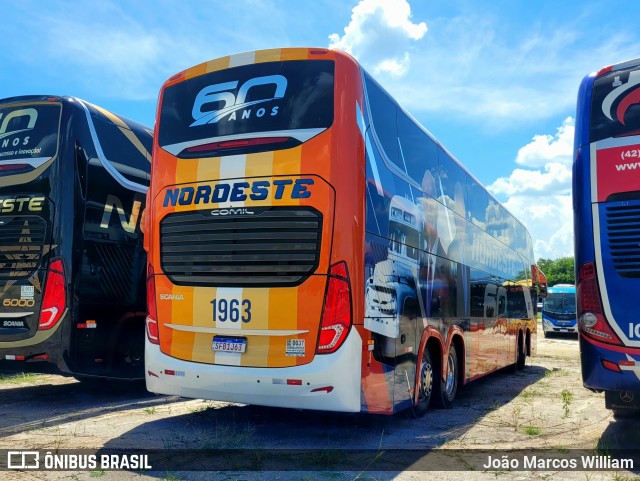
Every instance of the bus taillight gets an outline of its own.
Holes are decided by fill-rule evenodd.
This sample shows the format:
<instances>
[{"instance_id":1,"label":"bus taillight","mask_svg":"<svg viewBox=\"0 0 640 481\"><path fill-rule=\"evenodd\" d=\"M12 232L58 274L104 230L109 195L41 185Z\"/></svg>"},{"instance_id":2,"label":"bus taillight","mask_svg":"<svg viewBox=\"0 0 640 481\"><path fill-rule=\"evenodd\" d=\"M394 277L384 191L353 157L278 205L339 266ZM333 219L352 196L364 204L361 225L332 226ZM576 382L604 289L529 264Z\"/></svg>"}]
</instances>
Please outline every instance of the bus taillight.
<instances>
[{"instance_id":1,"label":"bus taillight","mask_svg":"<svg viewBox=\"0 0 640 481\"><path fill-rule=\"evenodd\" d=\"M50 263L43 299L39 325L37 330L48 330L55 326L61 318L66 306L65 283L65 278L63 264L61 259L56 259Z\"/></svg>"},{"instance_id":2,"label":"bus taillight","mask_svg":"<svg viewBox=\"0 0 640 481\"><path fill-rule=\"evenodd\" d=\"M349 278L346 263L342 261L331 266L329 275L322 316L320 335L317 351L318 354L328 354L337 351L347 337L352 322L351 315L351 298Z\"/></svg>"},{"instance_id":3,"label":"bus taillight","mask_svg":"<svg viewBox=\"0 0 640 481\"><path fill-rule=\"evenodd\" d=\"M159 344L159 336L157 318L156 294L155 287L154 271L152 265L148 264L148 272L146 284L147 288L147 307L148 311L146 321L146 325L147 337L150 343L155 344Z\"/></svg>"},{"instance_id":4,"label":"bus taillight","mask_svg":"<svg viewBox=\"0 0 640 481\"><path fill-rule=\"evenodd\" d=\"M593 339L612 344L622 344L618 337L613 331L607 322L604 315L597 282L595 266L593 263L586 263L580 269L578 274L577 295L577 301L579 325L580 330L584 335Z\"/></svg>"}]
</instances>

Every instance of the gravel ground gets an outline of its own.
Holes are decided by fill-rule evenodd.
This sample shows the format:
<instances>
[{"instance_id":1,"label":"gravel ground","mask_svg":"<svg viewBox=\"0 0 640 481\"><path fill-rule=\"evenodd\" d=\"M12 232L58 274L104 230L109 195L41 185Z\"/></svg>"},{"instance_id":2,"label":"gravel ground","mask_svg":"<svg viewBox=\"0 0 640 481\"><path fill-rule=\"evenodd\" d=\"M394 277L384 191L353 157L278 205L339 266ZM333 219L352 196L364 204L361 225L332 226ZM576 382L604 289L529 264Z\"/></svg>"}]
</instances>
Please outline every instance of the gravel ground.
<instances>
[{"instance_id":1,"label":"gravel ground","mask_svg":"<svg viewBox=\"0 0 640 481\"><path fill-rule=\"evenodd\" d=\"M576 448L587 454L605 453L614 448L640 448L640 419L615 420L605 408L603 395L591 393L581 386L578 346L576 337L555 337L548 340L539 335L537 357L527 359L526 369L517 373L498 372L461 389L453 409L432 411L418 421L403 415L391 417L321 413L257 407L153 395L139 387L126 389L106 383L90 385L56 375L16 375L3 373L0 383L0 448L61 450L70 449L122 449L132 453L154 448L173 461L206 454L203 450L244 448L253 461L226 471L182 471L157 465L150 471L1 471L0 479L19 480L134 480L302 480L412 480L435 479L448 481L496 479L503 480L546 479L631 481L639 470L585 471L580 467L563 471L545 470L509 471L504 469L484 470L478 461L488 455L500 460L510 450L523 450L508 456L521 462L524 455L550 458L571 455ZM218 460L235 467L232 455ZM256 472L255 467L281 470Z\"/></svg>"}]
</instances>

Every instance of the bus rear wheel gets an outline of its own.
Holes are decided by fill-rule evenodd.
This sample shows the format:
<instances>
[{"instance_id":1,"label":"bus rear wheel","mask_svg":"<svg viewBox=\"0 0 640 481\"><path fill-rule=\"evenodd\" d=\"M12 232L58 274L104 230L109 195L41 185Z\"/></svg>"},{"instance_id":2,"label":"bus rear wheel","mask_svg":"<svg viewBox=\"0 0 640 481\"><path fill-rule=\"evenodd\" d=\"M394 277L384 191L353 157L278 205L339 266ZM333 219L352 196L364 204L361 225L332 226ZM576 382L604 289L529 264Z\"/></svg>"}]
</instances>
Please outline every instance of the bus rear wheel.
<instances>
[{"instance_id":1,"label":"bus rear wheel","mask_svg":"<svg viewBox=\"0 0 640 481\"><path fill-rule=\"evenodd\" d=\"M416 418L424 416L424 415L428 410L432 395L434 386L434 372L432 358L429 349L425 347L420 363L416 388L417 392L417 399L411 410L412 416Z\"/></svg>"},{"instance_id":2,"label":"bus rear wheel","mask_svg":"<svg viewBox=\"0 0 640 481\"><path fill-rule=\"evenodd\" d=\"M516 366L517 370L522 370L525 368L526 358L526 349L524 340L521 335L518 344L518 350Z\"/></svg>"},{"instance_id":3,"label":"bus rear wheel","mask_svg":"<svg viewBox=\"0 0 640 481\"><path fill-rule=\"evenodd\" d=\"M440 381L435 400L438 406L444 408L448 408L452 405L457 393L458 385L458 361L456 349L454 344L452 344L449 349L446 362L447 362L447 367L444 379Z\"/></svg>"}]
</instances>

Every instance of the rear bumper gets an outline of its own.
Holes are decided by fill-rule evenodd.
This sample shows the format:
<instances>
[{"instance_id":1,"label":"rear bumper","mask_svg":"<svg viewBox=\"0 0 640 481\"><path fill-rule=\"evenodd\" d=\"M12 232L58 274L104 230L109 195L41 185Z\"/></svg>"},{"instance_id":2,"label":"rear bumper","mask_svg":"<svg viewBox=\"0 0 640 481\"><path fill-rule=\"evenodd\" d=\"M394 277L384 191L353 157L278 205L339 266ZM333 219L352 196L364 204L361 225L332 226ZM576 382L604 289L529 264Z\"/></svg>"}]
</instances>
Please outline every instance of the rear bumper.
<instances>
[{"instance_id":1,"label":"rear bumper","mask_svg":"<svg viewBox=\"0 0 640 481\"><path fill-rule=\"evenodd\" d=\"M233 402L266 406L329 411L356 412L361 411L361 369L362 341L356 329L352 328L343 346L336 353L325 355L316 355L312 362L305 365L282 368L261 368L203 364L176 359L161 352L159 346L145 341L145 365L147 390L155 393L174 395L190 398ZM301 380L301 385L288 385L286 380ZM167 370L174 371L173 375L166 374ZM328 387L333 388L317 391L313 390Z\"/></svg>"},{"instance_id":2,"label":"rear bumper","mask_svg":"<svg viewBox=\"0 0 640 481\"><path fill-rule=\"evenodd\" d=\"M632 355L619 348L615 350L602 348L591 343L584 336L580 336L581 363L584 387L591 389L601 391L640 391L640 357L636 352ZM623 362L619 372L605 368L603 361L607 361L616 364ZM634 365L630 364L635 361Z\"/></svg>"},{"instance_id":3,"label":"rear bumper","mask_svg":"<svg viewBox=\"0 0 640 481\"><path fill-rule=\"evenodd\" d=\"M23 367L25 360L28 365L32 361L36 361L40 362L43 359L34 359L35 356L47 355L45 361L56 366L61 371L66 373L70 372L63 355L67 345L63 337L64 330L63 325L66 321L69 315L69 311L67 311L55 327L49 330L37 331L35 335L29 338L17 341L0 341L0 364L15 367ZM16 360L16 358L25 358L22 360Z\"/></svg>"}]
</instances>

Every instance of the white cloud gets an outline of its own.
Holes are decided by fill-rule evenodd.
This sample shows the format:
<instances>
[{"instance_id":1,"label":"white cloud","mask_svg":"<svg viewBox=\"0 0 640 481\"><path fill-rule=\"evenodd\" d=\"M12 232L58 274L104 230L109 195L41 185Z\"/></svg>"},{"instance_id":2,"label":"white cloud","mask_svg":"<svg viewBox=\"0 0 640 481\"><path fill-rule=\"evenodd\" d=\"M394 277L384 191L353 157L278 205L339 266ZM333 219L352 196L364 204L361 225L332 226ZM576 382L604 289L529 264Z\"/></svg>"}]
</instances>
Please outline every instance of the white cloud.
<instances>
[{"instance_id":1,"label":"white cloud","mask_svg":"<svg viewBox=\"0 0 640 481\"><path fill-rule=\"evenodd\" d=\"M568 117L554 135L535 135L530 143L519 149L515 163L534 168L530 169L516 168L509 176L498 179L487 188L498 197L507 199L505 205L527 228L532 236L536 258L555 258L573 255L573 220L571 190L571 164L573 144L574 120Z\"/></svg>"},{"instance_id":2,"label":"white cloud","mask_svg":"<svg viewBox=\"0 0 640 481\"><path fill-rule=\"evenodd\" d=\"M571 194L559 194L546 196L535 200L519 196L510 197L505 205L527 228L533 239L535 259L548 258L552 259L574 255L573 221L572 202Z\"/></svg>"},{"instance_id":3,"label":"white cloud","mask_svg":"<svg viewBox=\"0 0 640 481\"><path fill-rule=\"evenodd\" d=\"M633 58L637 53L628 41L630 34L621 30L595 38L587 38L586 30L577 22L563 24L561 28L553 29L546 24L532 23L515 33L499 12L481 11L470 3L457 17L429 19L429 40L411 50L411 71L399 81L382 77L378 79L392 94L418 118L437 114L474 124L480 122L492 132L509 130L530 122L566 114L575 110L576 96L581 79L590 72L617 59Z\"/></svg>"},{"instance_id":4,"label":"white cloud","mask_svg":"<svg viewBox=\"0 0 640 481\"><path fill-rule=\"evenodd\" d=\"M516 159L517 164L529 167L540 167L546 164L555 162L570 166L572 162L572 153L575 127L575 123L573 117L568 117L563 122L562 126L558 128L555 136L547 135L535 135L532 142L519 149Z\"/></svg>"},{"instance_id":5,"label":"white cloud","mask_svg":"<svg viewBox=\"0 0 640 481\"><path fill-rule=\"evenodd\" d=\"M334 33L329 36L330 48L335 48L343 50L353 55L366 67L372 69L374 74L383 72L397 78L405 75L408 71L410 63L410 56L409 51L412 41L421 40L427 31L427 26L425 22L415 23L411 22L411 9L407 0L361 0L353 9L350 22L344 29L344 36Z\"/></svg>"}]
</instances>

